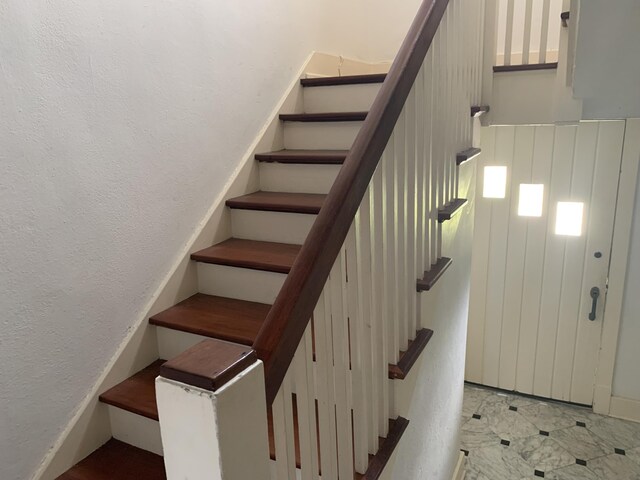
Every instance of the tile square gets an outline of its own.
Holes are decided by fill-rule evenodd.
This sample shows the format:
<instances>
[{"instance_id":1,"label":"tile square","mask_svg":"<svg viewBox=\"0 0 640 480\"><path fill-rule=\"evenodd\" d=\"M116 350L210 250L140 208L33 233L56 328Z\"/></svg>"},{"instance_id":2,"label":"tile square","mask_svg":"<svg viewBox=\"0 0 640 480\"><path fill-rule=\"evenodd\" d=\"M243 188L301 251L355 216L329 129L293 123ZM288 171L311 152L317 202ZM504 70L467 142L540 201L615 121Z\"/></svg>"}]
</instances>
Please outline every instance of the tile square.
<instances>
[{"instance_id":1,"label":"tile square","mask_svg":"<svg viewBox=\"0 0 640 480\"><path fill-rule=\"evenodd\" d=\"M558 444L576 458L588 460L609 454L613 451L605 442L585 428L575 426L551 432L551 438Z\"/></svg>"},{"instance_id":2,"label":"tile square","mask_svg":"<svg viewBox=\"0 0 640 480\"><path fill-rule=\"evenodd\" d=\"M488 446L500 444L500 437L491 430L486 419L482 418L483 419L469 419L465 421L461 427L461 448L469 451Z\"/></svg>"},{"instance_id":3,"label":"tile square","mask_svg":"<svg viewBox=\"0 0 640 480\"><path fill-rule=\"evenodd\" d=\"M537 403L519 408L518 413L532 423L540 430L549 432L563 428L574 426L576 420L564 413L563 406L555 404L545 403Z\"/></svg>"},{"instance_id":4,"label":"tile square","mask_svg":"<svg viewBox=\"0 0 640 480\"><path fill-rule=\"evenodd\" d=\"M501 412L494 413L483 416L487 421L489 426L494 433L503 439L512 440L526 437L537 434L536 427L516 412L506 409Z\"/></svg>"},{"instance_id":5,"label":"tile square","mask_svg":"<svg viewBox=\"0 0 640 480\"><path fill-rule=\"evenodd\" d=\"M532 467L514 450L497 444L493 446L472 450L467 458L466 466L467 474L467 479L509 480L518 479L531 475Z\"/></svg>"},{"instance_id":6,"label":"tile square","mask_svg":"<svg viewBox=\"0 0 640 480\"><path fill-rule=\"evenodd\" d=\"M550 472L546 472L545 478L552 480L604 480L595 474L587 467L577 464L573 464Z\"/></svg>"},{"instance_id":7,"label":"tile square","mask_svg":"<svg viewBox=\"0 0 640 480\"><path fill-rule=\"evenodd\" d=\"M530 466L533 469L545 472L549 472L562 467L575 464L575 458L559 445L551 438L537 435L536 435L530 437L519 439L511 442L510 448L517 452Z\"/></svg>"},{"instance_id":8,"label":"tile square","mask_svg":"<svg viewBox=\"0 0 640 480\"><path fill-rule=\"evenodd\" d=\"M596 422L588 427L590 431L599 437L611 447L611 452L615 448L630 450L640 446L640 423L636 423L615 418L610 417L606 417L601 420Z\"/></svg>"},{"instance_id":9,"label":"tile square","mask_svg":"<svg viewBox=\"0 0 640 480\"><path fill-rule=\"evenodd\" d=\"M463 418L471 418L473 413L478 413L478 409L485 398L494 394L490 391L485 389L474 387L466 384L464 388L464 393L462 415Z\"/></svg>"},{"instance_id":10,"label":"tile square","mask_svg":"<svg viewBox=\"0 0 640 480\"><path fill-rule=\"evenodd\" d=\"M591 408L587 407L572 405L566 404L568 405L561 405L563 412L574 420L590 425L607 417L603 416L604 415L595 414Z\"/></svg>"},{"instance_id":11,"label":"tile square","mask_svg":"<svg viewBox=\"0 0 640 480\"><path fill-rule=\"evenodd\" d=\"M614 453L606 456L595 459L589 462L589 469L599 476L597 478L616 480L638 480L640 477L640 466L626 456L620 455Z\"/></svg>"}]
</instances>

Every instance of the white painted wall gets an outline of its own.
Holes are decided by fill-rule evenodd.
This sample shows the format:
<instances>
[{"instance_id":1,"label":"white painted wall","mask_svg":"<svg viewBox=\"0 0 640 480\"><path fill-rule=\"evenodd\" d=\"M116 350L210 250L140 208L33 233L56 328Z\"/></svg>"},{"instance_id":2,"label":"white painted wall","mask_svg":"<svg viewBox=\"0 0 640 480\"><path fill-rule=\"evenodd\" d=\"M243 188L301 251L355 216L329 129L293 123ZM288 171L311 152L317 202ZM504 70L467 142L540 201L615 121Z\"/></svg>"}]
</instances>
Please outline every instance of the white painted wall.
<instances>
[{"instance_id":1,"label":"white painted wall","mask_svg":"<svg viewBox=\"0 0 640 480\"><path fill-rule=\"evenodd\" d=\"M405 37L407 31L422 1L418 0L404 0L400 2L391 2L384 0L326 0L328 8L324 11L327 37L323 39L325 46L322 50L332 54L341 55L351 58L373 62L382 62L392 60Z\"/></svg>"},{"instance_id":2,"label":"white painted wall","mask_svg":"<svg viewBox=\"0 0 640 480\"><path fill-rule=\"evenodd\" d=\"M636 196L627 271L617 354L613 382L613 395L616 396L640 401L640 375L638 375L638 367L639 361L638 346L640 342L640 299L638 295L640 288L640 191L636 191Z\"/></svg>"},{"instance_id":3,"label":"white painted wall","mask_svg":"<svg viewBox=\"0 0 640 480\"><path fill-rule=\"evenodd\" d=\"M576 46L574 80L574 92L576 97L583 99L583 119L600 119L640 117L640 34L640 3L636 0L615 0L615 9L610 2L589 0L580 2L579 26Z\"/></svg>"},{"instance_id":4,"label":"white painted wall","mask_svg":"<svg viewBox=\"0 0 640 480\"><path fill-rule=\"evenodd\" d=\"M476 159L460 166L460 195L468 199L468 203L455 218L444 224L443 237L443 255L453 258L453 264L444 274L431 291L421 293L422 326L434 330L434 336L406 379L394 382L396 408L399 414L411 420L394 457L393 466L385 472L385 479L413 479L450 480L458 459L459 445L459 430L462 405L469 294L475 201L475 189Z\"/></svg>"},{"instance_id":5,"label":"white painted wall","mask_svg":"<svg viewBox=\"0 0 640 480\"><path fill-rule=\"evenodd\" d=\"M2 332L0 346L0 477L9 480L28 479L58 436L176 260L176 256L212 204L306 57L319 44L319 4L292 0L256 2L249 8L239 2L158 2L73 0L50 3L30 0L6 0L0 9L0 162L3 170L0 179L0 296Z\"/></svg>"}]
</instances>

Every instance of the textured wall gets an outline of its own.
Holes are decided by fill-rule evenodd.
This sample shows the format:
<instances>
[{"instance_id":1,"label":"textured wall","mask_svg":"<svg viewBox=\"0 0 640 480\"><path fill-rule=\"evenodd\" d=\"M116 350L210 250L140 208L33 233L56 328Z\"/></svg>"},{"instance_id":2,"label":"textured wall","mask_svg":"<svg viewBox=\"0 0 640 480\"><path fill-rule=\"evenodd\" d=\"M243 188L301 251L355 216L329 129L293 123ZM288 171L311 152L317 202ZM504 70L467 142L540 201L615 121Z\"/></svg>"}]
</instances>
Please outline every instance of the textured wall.
<instances>
[{"instance_id":1,"label":"textured wall","mask_svg":"<svg viewBox=\"0 0 640 480\"><path fill-rule=\"evenodd\" d=\"M575 57L574 92L576 97L583 99L583 119L611 119L640 117L640 48L640 3L636 0L616 0L614 9L609 1L580 1L579 23Z\"/></svg>"},{"instance_id":2,"label":"textured wall","mask_svg":"<svg viewBox=\"0 0 640 480\"><path fill-rule=\"evenodd\" d=\"M182 247L218 195L306 57L317 46L316 4L291 0L253 2L251 9L241 2L93 0L63 0L55 2L7 0L0 5L0 271L0 479L23 480L31 475L98 377L172 265Z\"/></svg>"}]
</instances>

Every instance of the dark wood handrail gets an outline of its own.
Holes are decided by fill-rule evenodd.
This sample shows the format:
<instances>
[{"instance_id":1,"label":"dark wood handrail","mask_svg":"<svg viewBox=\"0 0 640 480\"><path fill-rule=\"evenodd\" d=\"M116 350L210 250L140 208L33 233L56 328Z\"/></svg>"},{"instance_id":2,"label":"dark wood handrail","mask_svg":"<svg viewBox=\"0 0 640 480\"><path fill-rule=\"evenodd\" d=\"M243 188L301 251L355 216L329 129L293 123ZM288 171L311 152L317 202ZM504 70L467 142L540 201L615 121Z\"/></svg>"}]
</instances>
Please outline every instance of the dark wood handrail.
<instances>
[{"instance_id":1,"label":"dark wood handrail","mask_svg":"<svg viewBox=\"0 0 640 480\"><path fill-rule=\"evenodd\" d=\"M253 345L265 368L267 403L272 403L280 387L327 280L331 269L338 255L380 159L394 128L432 42L449 0L424 0L378 94L312 227L279 294L264 323Z\"/></svg>"}]
</instances>

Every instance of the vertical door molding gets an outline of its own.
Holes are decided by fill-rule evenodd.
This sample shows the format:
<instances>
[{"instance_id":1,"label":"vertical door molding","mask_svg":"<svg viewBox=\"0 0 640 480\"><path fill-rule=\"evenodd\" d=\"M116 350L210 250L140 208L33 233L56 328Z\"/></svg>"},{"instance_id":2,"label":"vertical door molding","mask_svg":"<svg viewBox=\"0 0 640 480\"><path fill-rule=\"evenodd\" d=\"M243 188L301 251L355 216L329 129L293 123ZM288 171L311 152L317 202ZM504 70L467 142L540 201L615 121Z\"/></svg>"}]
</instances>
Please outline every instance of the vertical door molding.
<instances>
[{"instance_id":1,"label":"vertical door molding","mask_svg":"<svg viewBox=\"0 0 640 480\"><path fill-rule=\"evenodd\" d=\"M611 406L612 386L622 310L634 207L640 156L640 119L627 119L626 124L619 184L616 204L608 288L604 314L604 320L600 353L596 377L593 408L596 413L609 414Z\"/></svg>"}]
</instances>

